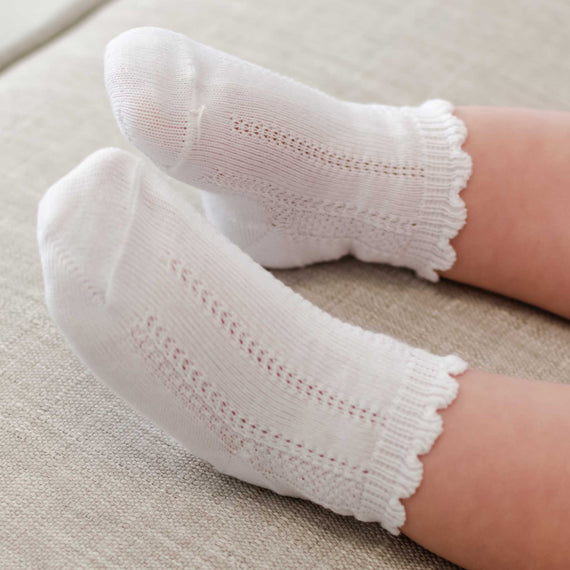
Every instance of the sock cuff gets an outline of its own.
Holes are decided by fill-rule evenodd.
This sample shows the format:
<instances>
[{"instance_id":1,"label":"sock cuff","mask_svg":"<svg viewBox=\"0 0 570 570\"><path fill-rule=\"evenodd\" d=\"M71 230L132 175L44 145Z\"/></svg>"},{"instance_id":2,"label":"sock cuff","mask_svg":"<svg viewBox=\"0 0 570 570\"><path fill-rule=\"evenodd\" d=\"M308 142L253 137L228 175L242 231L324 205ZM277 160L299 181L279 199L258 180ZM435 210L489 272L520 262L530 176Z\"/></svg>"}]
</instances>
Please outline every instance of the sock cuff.
<instances>
[{"instance_id":1,"label":"sock cuff","mask_svg":"<svg viewBox=\"0 0 570 570\"><path fill-rule=\"evenodd\" d=\"M451 376L466 372L468 364L455 355L437 356L420 349L412 349L403 381L391 405L384 416L383 429L378 438L372 458L370 472L367 476L360 506L355 513L356 518L366 522L379 521L386 530L397 536L406 519L405 509L400 500L410 497L418 489L423 477L423 466L419 456L429 452L443 429L443 422L438 410L448 407L454 400L458 391L458 382Z\"/></svg>"},{"instance_id":2,"label":"sock cuff","mask_svg":"<svg viewBox=\"0 0 570 570\"><path fill-rule=\"evenodd\" d=\"M418 212L417 224L412 241L407 250L408 258L407 265L415 270L419 276L436 283L439 279L438 271L446 271L452 267L456 259L456 254L450 242L465 224L467 213L464 202L459 193L465 188L472 172L472 158L462 147L467 137L467 129L463 121L453 114L454 106L448 101L437 99L424 102L420 107L408 108L415 122L425 155L424 162L424 183L425 189Z\"/></svg>"}]
</instances>

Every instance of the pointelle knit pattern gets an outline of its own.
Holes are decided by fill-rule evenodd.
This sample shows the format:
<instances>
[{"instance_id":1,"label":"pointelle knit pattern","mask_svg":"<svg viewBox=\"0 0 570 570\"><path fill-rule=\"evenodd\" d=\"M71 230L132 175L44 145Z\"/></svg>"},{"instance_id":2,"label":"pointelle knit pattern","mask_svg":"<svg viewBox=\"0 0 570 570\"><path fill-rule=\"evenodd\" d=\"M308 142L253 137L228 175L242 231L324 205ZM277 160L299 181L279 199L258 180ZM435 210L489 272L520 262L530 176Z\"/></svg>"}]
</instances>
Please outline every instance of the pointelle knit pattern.
<instances>
[{"instance_id":1,"label":"pointelle knit pattern","mask_svg":"<svg viewBox=\"0 0 570 570\"><path fill-rule=\"evenodd\" d=\"M352 103L344 101L170 31L156 28L138 28L121 34L108 45L105 60L105 81L115 116L123 134L168 174L202 190L205 214L216 227L262 265L275 268L295 267L352 254L363 261L380 262L412 268L422 277L437 282L438 272L450 269L456 258L450 242L466 221L466 209L459 194L471 174L471 158L461 147L467 135L465 124L453 114L452 103L434 99L415 107Z\"/></svg>"},{"instance_id":2,"label":"pointelle knit pattern","mask_svg":"<svg viewBox=\"0 0 570 570\"><path fill-rule=\"evenodd\" d=\"M421 454L428 453L443 427L437 410L451 404L458 390L454 376L465 371L467 364L457 356L437 356L384 335L366 331L333 318L282 284L218 231L186 201L171 190L156 168L119 149L104 149L91 156L49 190L39 205L38 236L49 311L78 356L111 388L219 471L279 493L311 500L342 515L351 515L363 521L377 521L395 535L406 519L401 499L412 495L422 480Z\"/></svg>"}]
</instances>

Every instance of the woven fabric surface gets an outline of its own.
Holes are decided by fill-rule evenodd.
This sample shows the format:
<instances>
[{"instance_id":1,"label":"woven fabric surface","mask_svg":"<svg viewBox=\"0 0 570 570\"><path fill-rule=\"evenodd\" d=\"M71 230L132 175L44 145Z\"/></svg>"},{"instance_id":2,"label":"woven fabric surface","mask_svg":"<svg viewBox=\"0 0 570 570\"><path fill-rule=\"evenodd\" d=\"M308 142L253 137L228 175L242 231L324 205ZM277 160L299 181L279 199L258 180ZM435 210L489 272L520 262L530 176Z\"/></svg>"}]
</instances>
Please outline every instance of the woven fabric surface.
<instances>
[{"instance_id":1,"label":"woven fabric surface","mask_svg":"<svg viewBox=\"0 0 570 570\"><path fill-rule=\"evenodd\" d=\"M120 0L107 5L32 56L16 63L0 75L0 442L0 568L252 568L419 569L455 567L404 538L393 538L377 526L334 514L305 501L283 497L216 473L123 402L81 364L64 342L46 312L35 234L36 204L47 188L97 147L118 146L132 150L116 129L103 87L102 56L106 42L125 29L141 25L165 26L349 100L412 105L437 96L459 104L519 105L570 110L569 5L564 2L506 4L485 0L475 4L432 0L358 0L352 3L318 0L267 1L253 0ZM439 354L458 353L470 364L500 373L567 383L570 377L570 328L564 320L516 302L447 281L435 285L416 278L410 271L346 260L274 274L332 315L373 330L383 332ZM176 186L194 199L192 190Z\"/></svg>"},{"instance_id":2,"label":"woven fabric surface","mask_svg":"<svg viewBox=\"0 0 570 570\"><path fill-rule=\"evenodd\" d=\"M45 42L75 22L90 11L107 0L51 0L47 3L43 0L19 0L15 2L3 2L0 11L0 69L10 64L27 53L32 51Z\"/></svg>"}]
</instances>

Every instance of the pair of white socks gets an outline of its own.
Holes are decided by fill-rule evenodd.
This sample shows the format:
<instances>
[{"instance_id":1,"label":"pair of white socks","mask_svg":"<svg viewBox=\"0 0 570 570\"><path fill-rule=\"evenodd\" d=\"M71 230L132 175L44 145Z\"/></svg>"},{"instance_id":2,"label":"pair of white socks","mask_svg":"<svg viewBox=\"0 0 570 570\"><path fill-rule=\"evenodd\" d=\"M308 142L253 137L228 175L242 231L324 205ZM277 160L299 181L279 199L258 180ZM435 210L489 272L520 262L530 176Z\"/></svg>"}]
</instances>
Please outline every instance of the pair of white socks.
<instances>
[{"instance_id":1,"label":"pair of white socks","mask_svg":"<svg viewBox=\"0 0 570 570\"><path fill-rule=\"evenodd\" d=\"M451 404L458 390L454 376L468 367L458 356L441 357L334 319L293 292L259 266L293 267L353 254L360 259L409 267L432 281L455 261L450 241L465 222L465 208L458 194L468 180L472 163L461 147L467 132L446 101L429 101L416 109L347 103L163 29L143 28L124 33L109 44L106 55L106 83L115 116L123 133L163 171L201 189L207 221L171 189L155 165L112 148L95 153L50 189L39 204L38 233L49 310L80 358L118 393L220 471L279 493L312 500L338 513L380 523L395 535L406 519L400 500L413 494L422 480L422 465L418 456L428 452L443 428L437 410Z\"/></svg>"}]
</instances>

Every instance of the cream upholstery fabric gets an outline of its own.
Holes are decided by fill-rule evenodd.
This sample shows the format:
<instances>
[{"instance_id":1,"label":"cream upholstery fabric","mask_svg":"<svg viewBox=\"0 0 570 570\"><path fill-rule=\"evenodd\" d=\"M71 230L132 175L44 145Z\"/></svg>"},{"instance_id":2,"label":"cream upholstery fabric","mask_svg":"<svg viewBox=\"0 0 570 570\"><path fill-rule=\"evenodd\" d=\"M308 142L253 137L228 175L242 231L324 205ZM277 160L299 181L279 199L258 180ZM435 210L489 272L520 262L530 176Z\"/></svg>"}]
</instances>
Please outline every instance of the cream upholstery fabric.
<instances>
[{"instance_id":1,"label":"cream upholstery fabric","mask_svg":"<svg viewBox=\"0 0 570 570\"><path fill-rule=\"evenodd\" d=\"M8 65L23 55L31 51L60 32L106 0L4 0L0 6L0 69Z\"/></svg>"},{"instance_id":2,"label":"cream upholstery fabric","mask_svg":"<svg viewBox=\"0 0 570 570\"><path fill-rule=\"evenodd\" d=\"M106 41L121 31L140 24L170 27L348 99L412 104L437 95L460 104L505 104L570 109L570 35L570 5L563 0L546 3L457 2L453 0L357 0L350 2L315 0L187 0L119 0L108 5L34 55L7 69L0 81L0 566L8 568L328 568L421 569L454 567L403 538L393 539L378 526L335 515L307 502L281 497L216 473L128 407L82 366L65 344L46 313L35 236L36 206L45 189L91 151L107 145L126 146L114 124L102 83L102 54ZM561 382L570 382L569 322L512 301L446 281L436 285L416 279L409 271L345 260L301 270L277 272L278 277L315 303L339 317L441 353L456 352L473 365L498 372Z\"/></svg>"}]
</instances>

